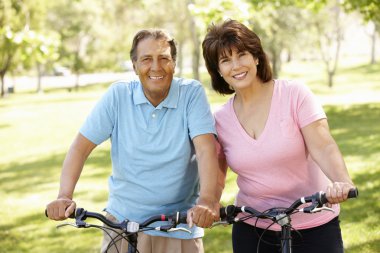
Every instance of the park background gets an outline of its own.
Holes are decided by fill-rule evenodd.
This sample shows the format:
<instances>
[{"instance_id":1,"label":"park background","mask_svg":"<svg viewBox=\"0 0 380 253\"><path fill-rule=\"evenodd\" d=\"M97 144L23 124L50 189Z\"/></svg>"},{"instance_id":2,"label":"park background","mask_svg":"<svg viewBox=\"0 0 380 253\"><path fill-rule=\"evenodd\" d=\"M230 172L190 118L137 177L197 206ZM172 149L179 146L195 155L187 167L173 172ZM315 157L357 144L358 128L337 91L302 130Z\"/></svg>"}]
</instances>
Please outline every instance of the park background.
<instances>
[{"instance_id":1,"label":"park background","mask_svg":"<svg viewBox=\"0 0 380 253\"><path fill-rule=\"evenodd\" d=\"M231 18L241 21L258 33L269 56L276 78L296 79L303 81L314 91L326 111L332 133L342 151L351 175L360 192L359 198L342 204L341 222L346 252L380 252L380 228L378 224L380 209L380 66L379 62L380 4L378 0L313 1L293 0L264 1L246 0L143 0L139 1L127 0L0 0L0 75L1 79L0 124L0 252L99 252L101 232L93 229L77 230L68 227L56 230L57 223L44 218L44 210L47 203L57 197L61 165L66 152L89 111L113 81L134 77L129 57L129 51L132 37L140 28L155 27L165 28L173 34L178 43L177 75L202 80L213 109L224 103L229 96L220 96L210 89L210 80L204 67L200 45L209 23ZM107 178L111 172L109 153L109 142L101 145L91 154L77 186L75 196L78 206L94 211L101 211L107 199ZM231 252L231 226L207 229L204 240L206 252ZM235 175L228 172L227 185L222 199L224 204L232 203L236 192Z\"/></svg>"}]
</instances>

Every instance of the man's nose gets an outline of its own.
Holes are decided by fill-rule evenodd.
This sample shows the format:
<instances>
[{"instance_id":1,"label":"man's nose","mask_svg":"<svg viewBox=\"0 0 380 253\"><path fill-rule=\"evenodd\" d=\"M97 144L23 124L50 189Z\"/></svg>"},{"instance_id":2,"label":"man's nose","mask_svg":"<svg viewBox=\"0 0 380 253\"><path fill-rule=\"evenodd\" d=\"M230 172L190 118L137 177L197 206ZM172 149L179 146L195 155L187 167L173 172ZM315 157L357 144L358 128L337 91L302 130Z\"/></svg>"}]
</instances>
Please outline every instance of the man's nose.
<instances>
[{"instance_id":1,"label":"man's nose","mask_svg":"<svg viewBox=\"0 0 380 253\"><path fill-rule=\"evenodd\" d=\"M152 60L151 69L156 70L161 68L161 67L160 63L158 59L154 59Z\"/></svg>"}]
</instances>

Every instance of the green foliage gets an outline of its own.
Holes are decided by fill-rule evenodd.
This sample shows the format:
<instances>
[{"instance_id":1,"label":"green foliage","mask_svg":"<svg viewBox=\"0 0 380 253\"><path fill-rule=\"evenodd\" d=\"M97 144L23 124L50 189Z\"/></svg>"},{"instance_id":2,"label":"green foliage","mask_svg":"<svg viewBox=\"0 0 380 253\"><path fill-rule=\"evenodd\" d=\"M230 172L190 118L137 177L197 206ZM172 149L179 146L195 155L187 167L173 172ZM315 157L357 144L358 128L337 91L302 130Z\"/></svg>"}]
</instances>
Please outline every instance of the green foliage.
<instances>
[{"instance_id":1,"label":"green foliage","mask_svg":"<svg viewBox=\"0 0 380 253\"><path fill-rule=\"evenodd\" d=\"M371 20L376 22L380 24L380 4L379 0L345 0L344 2L343 0L343 5L347 10L352 11L359 11L364 17L367 21Z\"/></svg>"},{"instance_id":2,"label":"green foliage","mask_svg":"<svg viewBox=\"0 0 380 253\"><path fill-rule=\"evenodd\" d=\"M197 27L199 27L200 32L204 34L208 26L213 23L218 23L225 20L229 18L237 20L244 23L248 25L248 22L252 14L252 9L250 5L246 1L242 0L235 1L231 0L209 0L205 1L194 1L195 3L189 5L189 9L191 14L196 18L197 22Z\"/></svg>"},{"instance_id":3,"label":"green foliage","mask_svg":"<svg viewBox=\"0 0 380 253\"><path fill-rule=\"evenodd\" d=\"M19 51L20 55L20 59L23 64L24 68L30 68L35 66L35 63L41 64L43 65L50 61L57 60L59 55L57 51L59 46L59 41L55 33L53 33L49 36L45 35L41 33L37 33L33 31L27 31L22 45L21 46Z\"/></svg>"}]
</instances>

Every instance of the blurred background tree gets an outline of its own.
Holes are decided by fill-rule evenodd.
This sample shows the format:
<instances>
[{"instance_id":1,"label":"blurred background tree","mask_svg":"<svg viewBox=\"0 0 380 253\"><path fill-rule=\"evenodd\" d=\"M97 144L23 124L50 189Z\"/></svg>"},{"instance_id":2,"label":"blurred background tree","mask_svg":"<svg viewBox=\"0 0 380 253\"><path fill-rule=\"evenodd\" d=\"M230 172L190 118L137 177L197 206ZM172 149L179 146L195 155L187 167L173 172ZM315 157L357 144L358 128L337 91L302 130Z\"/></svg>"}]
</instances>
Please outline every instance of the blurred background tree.
<instances>
[{"instance_id":1,"label":"blurred background tree","mask_svg":"<svg viewBox=\"0 0 380 253\"><path fill-rule=\"evenodd\" d=\"M352 21L361 20L363 26L368 25L368 33L371 38L370 63L376 63L376 39L379 35L380 13L379 0L329 0L317 1L295 0L203 0L143 0L139 1L127 0L58 0L54 1L42 0L0 0L0 62L1 96L7 91L4 77L8 74L13 76L26 75L33 75L38 78L36 91L41 92L41 78L50 73L57 67L65 67L76 75L76 80L72 87L78 87L79 76L84 73L131 71L131 64L129 54L131 39L136 32L142 28L161 27L172 33L178 43L177 76L188 72L194 79L201 79L201 73L205 73L201 49L201 43L209 24L230 18L241 21L258 33L270 58L275 76L279 75L283 62L298 59L308 60L313 59L321 60L325 63L327 85L332 87L334 83L333 77L337 69L343 43L351 38L345 38L345 31Z\"/></svg>"}]
</instances>

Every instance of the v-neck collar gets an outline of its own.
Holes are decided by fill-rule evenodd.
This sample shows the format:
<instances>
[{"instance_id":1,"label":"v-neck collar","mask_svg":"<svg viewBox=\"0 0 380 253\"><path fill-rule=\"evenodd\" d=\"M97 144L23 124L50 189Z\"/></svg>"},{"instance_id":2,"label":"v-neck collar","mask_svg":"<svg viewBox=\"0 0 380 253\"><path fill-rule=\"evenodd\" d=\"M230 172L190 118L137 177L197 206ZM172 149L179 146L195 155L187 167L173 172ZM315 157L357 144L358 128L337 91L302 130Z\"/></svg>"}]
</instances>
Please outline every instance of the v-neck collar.
<instances>
[{"instance_id":1,"label":"v-neck collar","mask_svg":"<svg viewBox=\"0 0 380 253\"><path fill-rule=\"evenodd\" d=\"M275 109L274 106L274 100L276 99L277 93L278 85L276 80L273 80L274 84L273 85L273 91L268 116L264 126L263 130L258 138L254 138L249 135L241 124L234 109L233 103L236 95L233 96L229 101L229 109L231 114L233 118L233 121L238 130L244 138L248 141L252 143L259 143L264 139L267 134L271 119Z\"/></svg>"}]
</instances>

